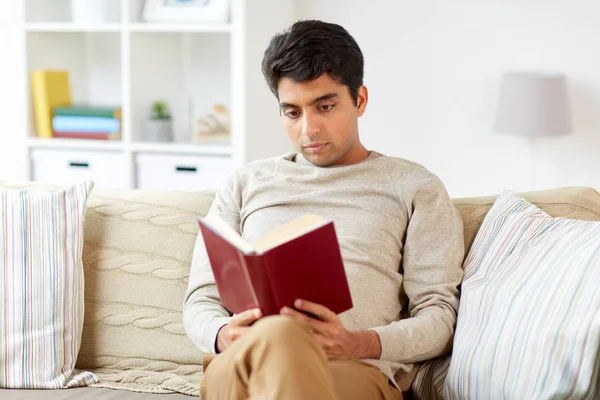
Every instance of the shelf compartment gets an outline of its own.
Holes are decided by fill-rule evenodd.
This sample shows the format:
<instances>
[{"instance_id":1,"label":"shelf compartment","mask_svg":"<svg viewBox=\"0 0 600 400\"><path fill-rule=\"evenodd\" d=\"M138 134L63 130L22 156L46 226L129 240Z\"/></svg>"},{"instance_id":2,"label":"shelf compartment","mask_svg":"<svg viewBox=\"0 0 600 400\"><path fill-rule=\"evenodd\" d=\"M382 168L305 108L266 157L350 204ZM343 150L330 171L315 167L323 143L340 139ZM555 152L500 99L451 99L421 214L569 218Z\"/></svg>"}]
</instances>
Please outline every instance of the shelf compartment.
<instances>
[{"instance_id":1,"label":"shelf compartment","mask_svg":"<svg viewBox=\"0 0 600 400\"><path fill-rule=\"evenodd\" d=\"M71 95L71 101L73 105L83 105L117 107L122 106L122 85L120 37L119 33L97 33L63 32L41 33L31 32L26 35L28 82L28 97L31 104L32 100L30 82L30 72L34 70L67 70L69 74L69 80ZM30 106L28 111L30 115L29 134L30 139L37 137L34 121L33 108Z\"/></svg>"},{"instance_id":2,"label":"shelf compartment","mask_svg":"<svg viewBox=\"0 0 600 400\"><path fill-rule=\"evenodd\" d=\"M50 22L73 22L71 4L72 0L25 0L25 20L30 23L39 22L43 23ZM106 9L106 23L119 22L121 19L121 0L94 0L104 2Z\"/></svg>"},{"instance_id":3,"label":"shelf compartment","mask_svg":"<svg viewBox=\"0 0 600 400\"><path fill-rule=\"evenodd\" d=\"M211 111L212 104L223 104L229 108L231 114L230 35L226 33L186 33L164 32L156 33L139 32L131 34L131 70L136 72L131 74L131 124L132 140L136 142L145 142L145 125L149 119L152 102L159 100L167 101L172 117L174 142L193 142L192 135L197 126L198 119Z\"/></svg>"}]
</instances>

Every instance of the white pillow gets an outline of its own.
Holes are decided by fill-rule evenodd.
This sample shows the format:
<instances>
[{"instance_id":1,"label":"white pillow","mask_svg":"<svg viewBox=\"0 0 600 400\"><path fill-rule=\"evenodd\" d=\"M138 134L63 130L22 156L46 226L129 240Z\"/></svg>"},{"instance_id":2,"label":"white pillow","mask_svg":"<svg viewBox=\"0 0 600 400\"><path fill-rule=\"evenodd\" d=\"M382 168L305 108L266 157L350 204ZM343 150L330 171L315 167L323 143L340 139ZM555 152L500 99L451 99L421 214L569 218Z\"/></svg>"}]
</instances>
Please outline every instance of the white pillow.
<instances>
[{"instance_id":1,"label":"white pillow","mask_svg":"<svg viewBox=\"0 0 600 400\"><path fill-rule=\"evenodd\" d=\"M537 207L513 192L507 191L498 198L484 220L464 265L464 277L452 358L445 384L445 394L448 399L598 399L598 377L600 330L600 223L550 217Z\"/></svg>"},{"instance_id":2,"label":"white pillow","mask_svg":"<svg viewBox=\"0 0 600 400\"><path fill-rule=\"evenodd\" d=\"M0 188L0 388L53 389L84 385L96 382L96 376L88 372L76 373L74 369L80 345L84 314L84 281L82 260L84 215L88 196L93 186L93 182L83 182L57 192L37 192Z\"/></svg>"}]
</instances>

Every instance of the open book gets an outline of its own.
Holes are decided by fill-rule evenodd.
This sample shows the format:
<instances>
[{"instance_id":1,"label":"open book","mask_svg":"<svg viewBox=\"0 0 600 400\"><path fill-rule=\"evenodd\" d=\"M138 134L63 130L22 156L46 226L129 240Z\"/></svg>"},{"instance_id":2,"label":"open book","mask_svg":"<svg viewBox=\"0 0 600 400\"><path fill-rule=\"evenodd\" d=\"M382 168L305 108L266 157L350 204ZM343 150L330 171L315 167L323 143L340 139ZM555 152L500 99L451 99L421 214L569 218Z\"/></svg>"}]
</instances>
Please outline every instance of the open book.
<instances>
[{"instance_id":1,"label":"open book","mask_svg":"<svg viewBox=\"0 0 600 400\"><path fill-rule=\"evenodd\" d=\"M353 305L333 222L312 214L306 214L287 223L266 234L255 242L253 247L246 243L238 233L219 217L211 216L204 218L198 217L199 224L222 303L230 312L239 313L250 308L260 308L265 316L278 314L283 306L293 308L293 302L297 299L303 299L320 304L337 313L351 309Z\"/></svg>"}]
</instances>

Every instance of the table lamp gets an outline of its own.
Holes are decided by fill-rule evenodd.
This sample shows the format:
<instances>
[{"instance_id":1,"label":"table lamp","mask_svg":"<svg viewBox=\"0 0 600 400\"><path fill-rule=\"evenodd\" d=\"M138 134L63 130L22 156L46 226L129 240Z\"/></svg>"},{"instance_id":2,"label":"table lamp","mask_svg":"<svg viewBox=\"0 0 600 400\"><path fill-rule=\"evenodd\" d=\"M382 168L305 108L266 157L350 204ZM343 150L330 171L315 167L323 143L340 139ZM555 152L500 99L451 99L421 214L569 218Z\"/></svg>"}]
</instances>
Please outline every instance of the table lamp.
<instances>
[{"instance_id":1,"label":"table lamp","mask_svg":"<svg viewBox=\"0 0 600 400\"><path fill-rule=\"evenodd\" d=\"M530 181L530 189L534 189L534 175L535 157L534 140L540 137L562 135L570 133L572 129L571 113L569 104L566 75L559 73L552 73L521 71L511 71L505 73L502 80L494 128L498 132L525 137L528 139L531 156Z\"/></svg>"}]
</instances>

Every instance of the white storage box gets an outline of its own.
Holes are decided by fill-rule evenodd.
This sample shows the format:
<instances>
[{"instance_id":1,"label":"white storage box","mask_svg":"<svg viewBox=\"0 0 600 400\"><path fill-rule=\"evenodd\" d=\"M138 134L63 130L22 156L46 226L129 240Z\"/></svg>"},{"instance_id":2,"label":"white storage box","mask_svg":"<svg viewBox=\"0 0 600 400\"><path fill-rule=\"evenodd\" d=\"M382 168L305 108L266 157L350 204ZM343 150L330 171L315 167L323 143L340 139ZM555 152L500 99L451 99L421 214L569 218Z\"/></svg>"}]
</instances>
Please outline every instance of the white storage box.
<instances>
[{"instance_id":1,"label":"white storage box","mask_svg":"<svg viewBox=\"0 0 600 400\"><path fill-rule=\"evenodd\" d=\"M138 154L136 158L137 172L137 188L141 189L162 190L182 190L186 191L217 190L223 186L233 170L231 157L202 155L203 156L189 156L154 154Z\"/></svg>"},{"instance_id":2,"label":"white storage box","mask_svg":"<svg viewBox=\"0 0 600 400\"><path fill-rule=\"evenodd\" d=\"M113 151L82 151L33 148L31 152L32 174L33 180L52 184L67 185L84 180L93 180L97 186L108 188L129 188L129 181L126 157L121 152Z\"/></svg>"}]
</instances>

